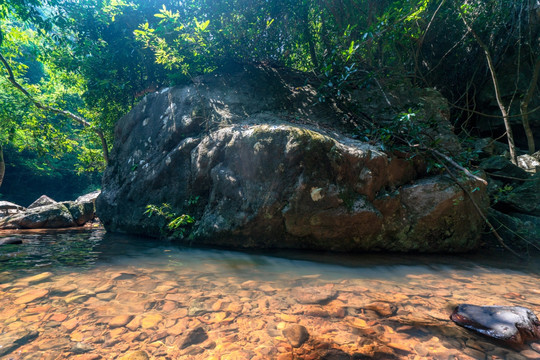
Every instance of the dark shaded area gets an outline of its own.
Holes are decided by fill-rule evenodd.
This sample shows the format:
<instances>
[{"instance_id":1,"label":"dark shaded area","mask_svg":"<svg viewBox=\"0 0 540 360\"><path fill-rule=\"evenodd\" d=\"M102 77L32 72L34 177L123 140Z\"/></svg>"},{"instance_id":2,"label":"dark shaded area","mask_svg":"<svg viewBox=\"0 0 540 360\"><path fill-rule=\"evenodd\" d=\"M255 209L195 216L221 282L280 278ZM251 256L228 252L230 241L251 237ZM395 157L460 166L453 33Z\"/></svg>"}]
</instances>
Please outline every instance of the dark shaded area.
<instances>
[{"instance_id":1,"label":"dark shaded area","mask_svg":"<svg viewBox=\"0 0 540 360\"><path fill-rule=\"evenodd\" d=\"M25 151L20 153L10 147L6 147L4 151L4 155L6 163L6 171L3 183L0 189L0 200L10 201L25 207L29 205L42 195L46 195L57 201L63 201L74 200L79 196L90 192L99 188L101 183L101 173L85 173L78 175L74 170L73 164L68 163L74 159L66 158L54 165L51 169L42 168L39 164L43 162L43 157L29 151Z\"/></svg>"}]
</instances>

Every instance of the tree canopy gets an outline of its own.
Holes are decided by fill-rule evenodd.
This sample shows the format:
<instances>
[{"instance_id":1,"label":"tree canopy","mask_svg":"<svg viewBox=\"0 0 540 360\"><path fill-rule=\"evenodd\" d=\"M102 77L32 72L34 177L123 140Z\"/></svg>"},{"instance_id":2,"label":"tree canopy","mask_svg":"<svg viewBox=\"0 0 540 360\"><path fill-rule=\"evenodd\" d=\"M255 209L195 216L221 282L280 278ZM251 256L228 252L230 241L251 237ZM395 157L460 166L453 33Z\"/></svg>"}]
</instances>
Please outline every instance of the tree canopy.
<instances>
[{"instance_id":1,"label":"tree canopy","mask_svg":"<svg viewBox=\"0 0 540 360\"><path fill-rule=\"evenodd\" d=\"M511 119L521 119L526 133L530 117L538 116L537 109L528 109L531 99L538 94L540 11L537 1L423 0L222 0L159 1L155 0L5 0L0 6L0 53L5 62L0 73L0 145L58 156L67 152L76 152L80 169L100 169L112 141L114 125L142 96L161 87L189 81L197 75L212 72L232 62L267 62L315 74L320 81L321 102L326 96L346 97L355 89L369 87L386 88L399 83L439 89L453 103L456 123L468 132L474 131L476 119L483 116L476 105L484 101L478 90L503 74L513 73L513 85L503 84L504 90L493 88L493 96L500 92L499 108L504 112L493 115L499 123L508 122L505 132L493 135L511 137ZM527 136L529 150L534 151L534 138Z\"/></svg>"}]
</instances>

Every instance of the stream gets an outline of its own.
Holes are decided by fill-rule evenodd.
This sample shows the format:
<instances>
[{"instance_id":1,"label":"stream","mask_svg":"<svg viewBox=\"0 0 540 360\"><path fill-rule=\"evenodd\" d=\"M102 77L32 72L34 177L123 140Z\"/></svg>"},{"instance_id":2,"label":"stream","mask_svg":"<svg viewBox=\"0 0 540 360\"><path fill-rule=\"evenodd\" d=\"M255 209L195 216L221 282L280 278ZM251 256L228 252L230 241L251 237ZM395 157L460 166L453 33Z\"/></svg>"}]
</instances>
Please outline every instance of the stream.
<instances>
[{"instance_id":1,"label":"stream","mask_svg":"<svg viewBox=\"0 0 540 360\"><path fill-rule=\"evenodd\" d=\"M508 348L456 326L448 318L454 307L461 303L481 305L515 305L527 307L540 316L540 256L525 262L513 259L510 254L490 254L480 253L460 256L383 254L340 254L285 251L247 252L182 247L171 243L124 235L108 234L102 229L0 233L0 237L19 237L23 244L0 245L0 359L114 359L133 360L156 359L328 359L540 359L540 343L530 343L519 349Z\"/></svg>"}]
</instances>

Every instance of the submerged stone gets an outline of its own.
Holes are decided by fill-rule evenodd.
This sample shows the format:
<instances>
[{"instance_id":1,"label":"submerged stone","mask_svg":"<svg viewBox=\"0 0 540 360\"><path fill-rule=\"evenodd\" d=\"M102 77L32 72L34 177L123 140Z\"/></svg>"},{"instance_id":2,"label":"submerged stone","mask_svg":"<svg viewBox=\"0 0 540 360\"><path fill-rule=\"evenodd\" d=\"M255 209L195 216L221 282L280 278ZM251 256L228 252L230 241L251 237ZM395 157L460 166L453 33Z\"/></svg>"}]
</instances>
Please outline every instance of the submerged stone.
<instances>
[{"instance_id":1,"label":"submerged stone","mask_svg":"<svg viewBox=\"0 0 540 360\"><path fill-rule=\"evenodd\" d=\"M333 299L337 297L337 291L331 287L303 287L299 288L292 289L292 297L296 299L300 304L323 304L327 303Z\"/></svg>"},{"instance_id":2,"label":"submerged stone","mask_svg":"<svg viewBox=\"0 0 540 360\"><path fill-rule=\"evenodd\" d=\"M309 338L309 334L306 328L301 325L296 324L289 327L285 328L282 332L284 336L288 339L291 345L295 348L302 346Z\"/></svg>"},{"instance_id":3,"label":"submerged stone","mask_svg":"<svg viewBox=\"0 0 540 360\"><path fill-rule=\"evenodd\" d=\"M0 356L6 355L12 352L21 346L37 338L39 334L37 331L31 330L26 331L13 332L9 333L0 335Z\"/></svg>"},{"instance_id":4,"label":"submerged stone","mask_svg":"<svg viewBox=\"0 0 540 360\"><path fill-rule=\"evenodd\" d=\"M148 360L149 358L148 354L144 351L143 350L139 350L137 351L133 351L126 354L121 357L120 356L120 360Z\"/></svg>"},{"instance_id":5,"label":"submerged stone","mask_svg":"<svg viewBox=\"0 0 540 360\"><path fill-rule=\"evenodd\" d=\"M50 281L50 278L54 275L50 272L45 272L29 277L20 279L20 282L26 282L30 284L33 284L42 282L46 281Z\"/></svg>"},{"instance_id":6,"label":"submerged stone","mask_svg":"<svg viewBox=\"0 0 540 360\"><path fill-rule=\"evenodd\" d=\"M188 333L182 344L180 348L184 349L192 345L194 345L202 343L208 339L208 335L206 331L201 327L197 327L197 328Z\"/></svg>"},{"instance_id":7,"label":"submerged stone","mask_svg":"<svg viewBox=\"0 0 540 360\"><path fill-rule=\"evenodd\" d=\"M83 354L94 350L94 349L91 345L81 342L77 342L72 346L70 351L73 353L78 354Z\"/></svg>"},{"instance_id":8,"label":"submerged stone","mask_svg":"<svg viewBox=\"0 0 540 360\"><path fill-rule=\"evenodd\" d=\"M38 299L40 299L48 295L49 291L46 289L33 289L27 291L23 293L17 298L12 302L15 302L13 303L18 305L25 304L29 303Z\"/></svg>"},{"instance_id":9,"label":"submerged stone","mask_svg":"<svg viewBox=\"0 0 540 360\"><path fill-rule=\"evenodd\" d=\"M540 338L540 322L534 313L530 310L524 307L514 306L479 306L468 304L460 304L454 311L450 317L452 321L459 325L483 335L503 342L511 346L518 346L529 340L535 340Z\"/></svg>"}]
</instances>

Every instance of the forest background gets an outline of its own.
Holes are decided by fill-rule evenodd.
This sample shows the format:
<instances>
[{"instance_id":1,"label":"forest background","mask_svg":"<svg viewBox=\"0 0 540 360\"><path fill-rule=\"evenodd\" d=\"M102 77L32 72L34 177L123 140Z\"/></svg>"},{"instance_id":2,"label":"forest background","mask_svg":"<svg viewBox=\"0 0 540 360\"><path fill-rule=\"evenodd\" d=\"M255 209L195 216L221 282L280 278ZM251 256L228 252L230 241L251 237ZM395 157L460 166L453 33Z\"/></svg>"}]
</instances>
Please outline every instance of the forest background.
<instances>
[{"instance_id":1,"label":"forest background","mask_svg":"<svg viewBox=\"0 0 540 360\"><path fill-rule=\"evenodd\" d=\"M172 1L142 0L1 0L0 10L0 199L28 205L45 191L56 200L66 200L99 187L101 172L106 164L117 120L126 113L146 94L160 88L190 82L198 75L216 71L233 63L264 63L305 72L316 78L320 102L330 98L347 101L358 90L376 88L396 111L395 124L382 124L374 131L365 131L360 135L368 141L386 141L408 135L400 120L414 115L415 104L394 104L387 94L399 87L435 88L447 98L451 106L451 119L466 151L456 160L465 166L475 159L474 138L487 136L506 144L509 156L514 162L518 153L534 153L539 131L540 113L535 105L539 100L538 80L540 69L540 2L536 0L401 0L194 0Z\"/></svg>"}]
</instances>

